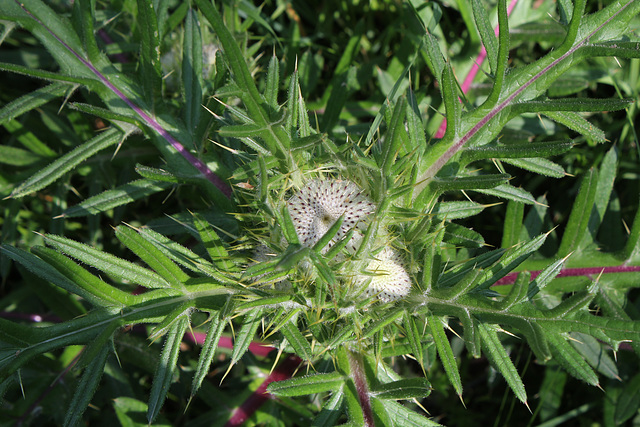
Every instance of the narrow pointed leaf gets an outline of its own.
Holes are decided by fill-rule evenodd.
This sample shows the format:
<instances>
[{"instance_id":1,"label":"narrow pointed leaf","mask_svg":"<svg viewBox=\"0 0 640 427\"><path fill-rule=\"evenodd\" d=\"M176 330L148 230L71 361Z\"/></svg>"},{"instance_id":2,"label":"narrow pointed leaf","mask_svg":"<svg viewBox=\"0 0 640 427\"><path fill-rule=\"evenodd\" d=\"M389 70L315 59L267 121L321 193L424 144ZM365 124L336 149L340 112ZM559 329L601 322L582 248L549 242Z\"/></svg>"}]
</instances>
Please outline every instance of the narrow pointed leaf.
<instances>
[{"instance_id":1,"label":"narrow pointed leaf","mask_svg":"<svg viewBox=\"0 0 640 427\"><path fill-rule=\"evenodd\" d=\"M560 140L558 141L550 141L529 143L497 144L492 144L479 147L472 147L465 149L462 153L462 159L467 162L471 162L476 160L494 158L521 158L546 157L561 154L571 149L574 145L572 141L568 140Z\"/></svg>"},{"instance_id":2,"label":"narrow pointed leaf","mask_svg":"<svg viewBox=\"0 0 640 427\"><path fill-rule=\"evenodd\" d=\"M594 204L597 190L598 172L592 168L583 177L575 202L573 203L571 213L561 241L557 256L561 257L565 257L571 252L577 249L580 242L586 231Z\"/></svg>"},{"instance_id":3,"label":"narrow pointed leaf","mask_svg":"<svg viewBox=\"0 0 640 427\"><path fill-rule=\"evenodd\" d=\"M338 372L317 374L270 383L267 389L268 392L277 396L289 397L305 395L337 390L341 387L344 382L344 378L342 374Z\"/></svg>"},{"instance_id":4,"label":"narrow pointed leaf","mask_svg":"<svg viewBox=\"0 0 640 427\"><path fill-rule=\"evenodd\" d=\"M490 22L486 7L488 7L480 0L472 0L473 13L475 22L483 44L485 48L490 67L492 73L496 73L498 58L498 41Z\"/></svg>"},{"instance_id":5,"label":"narrow pointed leaf","mask_svg":"<svg viewBox=\"0 0 640 427\"><path fill-rule=\"evenodd\" d=\"M283 326L280 330L281 332L295 351L295 354L307 362L311 359L313 352L311 346L308 341L299 330L294 320L291 320L283 325Z\"/></svg>"},{"instance_id":6,"label":"narrow pointed leaf","mask_svg":"<svg viewBox=\"0 0 640 427\"><path fill-rule=\"evenodd\" d=\"M513 246L519 242L519 238L524 216L524 204L520 202L508 201L504 222L502 241L501 247L506 248Z\"/></svg>"},{"instance_id":7,"label":"narrow pointed leaf","mask_svg":"<svg viewBox=\"0 0 640 427\"><path fill-rule=\"evenodd\" d=\"M501 373L516 396L521 402L526 403L527 397L524 385L513 363L499 339L496 331L492 326L481 322L478 325L478 329L482 338L483 346L490 360L499 372Z\"/></svg>"},{"instance_id":8,"label":"narrow pointed leaf","mask_svg":"<svg viewBox=\"0 0 640 427\"><path fill-rule=\"evenodd\" d=\"M171 384L176 366L182 338L189 324L189 320L188 316L183 316L175 322L167 334L161 356L155 372L148 405L147 419L151 424L157 416L165 400Z\"/></svg>"},{"instance_id":9,"label":"narrow pointed leaf","mask_svg":"<svg viewBox=\"0 0 640 427\"><path fill-rule=\"evenodd\" d=\"M335 425L342 412L341 407L342 409L344 398L344 394L341 388L335 387L332 391L332 396L323 406L321 410L311 424L312 427L321 427Z\"/></svg>"},{"instance_id":10,"label":"narrow pointed leaf","mask_svg":"<svg viewBox=\"0 0 640 427\"><path fill-rule=\"evenodd\" d=\"M431 390L431 386L426 378L411 378L409 379L404 379L383 384L371 391L372 395L379 399L400 400L417 398L417 399L429 397Z\"/></svg>"},{"instance_id":11,"label":"narrow pointed leaf","mask_svg":"<svg viewBox=\"0 0 640 427\"><path fill-rule=\"evenodd\" d=\"M536 295L554 279L558 274L562 268L567 258L563 258L552 263L547 267L529 284L529 288L527 294L527 298L532 299Z\"/></svg>"},{"instance_id":12,"label":"narrow pointed leaf","mask_svg":"<svg viewBox=\"0 0 640 427\"><path fill-rule=\"evenodd\" d=\"M104 304L119 305L128 305L132 303L132 296L129 294L115 287L108 284L85 269L66 256L49 248L43 247L33 247L32 252L52 266L78 286L91 295L83 294L80 295L99 306Z\"/></svg>"},{"instance_id":13,"label":"narrow pointed leaf","mask_svg":"<svg viewBox=\"0 0 640 427\"><path fill-rule=\"evenodd\" d=\"M172 185L168 182L157 182L141 179L120 186L114 189L105 191L95 196L91 197L76 205L64 211L63 216L71 218L97 214L119 206L125 205L135 201L165 190Z\"/></svg>"},{"instance_id":14,"label":"narrow pointed leaf","mask_svg":"<svg viewBox=\"0 0 640 427\"><path fill-rule=\"evenodd\" d=\"M535 200L531 194L521 188L514 187L508 184L501 184L501 185L494 187L490 189L475 189L474 191L513 201L520 202L527 204L535 204Z\"/></svg>"},{"instance_id":15,"label":"narrow pointed leaf","mask_svg":"<svg viewBox=\"0 0 640 427\"><path fill-rule=\"evenodd\" d=\"M0 110L0 126L25 113L41 106L52 100L67 94L74 86L66 83L54 83L50 85L36 90L12 101L5 105Z\"/></svg>"},{"instance_id":16,"label":"narrow pointed leaf","mask_svg":"<svg viewBox=\"0 0 640 427\"><path fill-rule=\"evenodd\" d=\"M131 228L126 226L118 226L116 229L116 238L133 252L157 273L161 276L174 287L179 289L189 277L189 276L178 267L165 255L151 243L143 238L138 232Z\"/></svg>"},{"instance_id":17,"label":"narrow pointed leaf","mask_svg":"<svg viewBox=\"0 0 640 427\"><path fill-rule=\"evenodd\" d=\"M520 159L504 159L502 161L525 170L527 170L546 176L556 178L563 178L566 174L563 168L559 165L549 160L542 158L522 158Z\"/></svg>"},{"instance_id":18,"label":"narrow pointed leaf","mask_svg":"<svg viewBox=\"0 0 640 427\"><path fill-rule=\"evenodd\" d=\"M103 251L92 247L60 236L50 235L44 236L46 244L78 260L94 267L122 281L135 283L144 287L151 288L165 288L170 286L162 277L151 271L131 262L121 259Z\"/></svg>"},{"instance_id":19,"label":"narrow pointed leaf","mask_svg":"<svg viewBox=\"0 0 640 427\"><path fill-rule=\"evenodd\" d=\"M256 332L261 323L263 310L262 308L256 308L248 311L245 315L240 329L235 338L231 361L231 365L236 364L249 348L249 344L254 340Z\"/></svg>"},{"instance_id":20,"label":"narrow pointed leaf","mask_svg":"<svg viewBox=\"0 0 640 427\"><path fill-rule=\"evenodd\" d=\"M184 118L187 128L191 129L195 129L198 124L202 107L202 81L203 57L202 37L200 31L200 25L195 11L190 8L185 23L182 65L182 75L185 100Z\"/></svg>"},{"instance_id":21,"label":"narrow pointed leaf","mask_svg":"<svg viewBox=\"0 0 640 427\"><path fill-rule=\"evenodd\" d=\"M599 143L604 143L606 139L604 131L595 126L580 115L578 113L569 111L557 112L548 111L543 113L544 115L561 124L583 135L593 141Z\"/></svg>"},{"instance_id":22,"label":"narrow pointed leaf","mask_svg":"<svg viewBox=\"0 0 640 427\"><path fill-rule=\"evenodd\" d=\"M213 312L211 315L212 320L198 360L198 364L193 379L191 391L191 395L194 396L199 389L204 379L209 372L211 364L221 337L226 325L225 321L218 312Z\"/></svg>"},{"instance_id":23,"label":"narrow pointed leaf","mask_svg":"<svg viewBox=\"0 0 640 427\"><path fill-rule=\"evenodd\" d=\"M386 413L393 423L393 425L407 427L442 427L442 425L425 417L401 404L397 402L389 400L383 400L385 401L380 401L385 409Z\"/></svg>"},{"instance_id":24,"label":"narrow pointed leaf","mask_svg":"<svg viewBox=\"0 0 640 427\"><path fill-rule=\"evenodd\" d=\"M114 127L105 131L62 156L32 176L21 184L12 192L11 196L15 198L19 198L44 188L61 177L87 159L102 150L121 141L125 135Z\"/></svg>"},{"instance_id":25,"label":"narrow pointed leaf","mask_svg":"<svg viewBox=\"0 0 640 427\"><path fill-rule=\"evenodd\" d=\"M438 354L449 380L453 386L456 393L461 396L463 390L459 370L449 341L445 333L443 325L439 318L430 314L427 318L427 322L434 340Z\"/></svg>"},{"instance_id":26,"label":"narrow pointed leaf","mask_svg":"<svg viewBox=\"0 0 640 427\"><path fill-rule=\"evenodd\" d=\"M105 345L101 345L100 349L84 370L79 383L76 388L71 402L69 406L66 410L66 416L64 422L64 426L75 426L80 423L82 415L88 407L102 377L104 371L107 358L111 350L111 346Z\"/></svg>"},{"instance_id":27,"label":"narrow pointed leaf","mask_svg":"<svg viewBox=\"0 0 640 427\"><path fill-rule=\"evenodd\" d=\"M96 297L92 290L88 290L84 289L75 282L63 274L46 261L24 250L7 245L3 245L0 249L4 255L24 266L28 270L38 276L69 292L80 296L98 306L105 301L101 299L104 295ZM113 301L108 296L108 301Z\"/></svg>"}]
</instances>

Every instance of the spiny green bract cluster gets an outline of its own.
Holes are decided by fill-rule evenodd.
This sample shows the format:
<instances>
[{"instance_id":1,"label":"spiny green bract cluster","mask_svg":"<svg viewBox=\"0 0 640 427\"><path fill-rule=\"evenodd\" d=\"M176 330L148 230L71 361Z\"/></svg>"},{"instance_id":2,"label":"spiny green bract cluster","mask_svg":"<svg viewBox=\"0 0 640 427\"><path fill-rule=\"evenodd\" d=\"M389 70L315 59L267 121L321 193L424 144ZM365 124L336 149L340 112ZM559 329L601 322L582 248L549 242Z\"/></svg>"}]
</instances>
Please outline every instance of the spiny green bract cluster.
<instances>
[{"instance_id":1,"label":"spiny green bract cluster","mask_svg":"<svg viewBox=\"0 0 640 427\"><path fill-rule=\"evenodd\" d=\"M371 301L392 302L406 297L412 289L411 280L398 251L390 247L392 240L388 234L378 231L373 239L365 237L376 212L376 206L360 187L350 180L327 178L318 178L309 180L288 199L280 202L280 211L289 218L283 219L296 234L283 232L284 236L275 229L270 237L270 246L278 247L285 252L276 267L276 271L290 266L308 280L313 281L313 264L325 264L334 275L335 282L328 283L330 294L337 298L341 296L346 303L365 300ZM272 282L277 289L292 288L291 275L288 271L285 279L280 273L258 277L261 282ZM254 258L258 263L269 261L277 254L262 243L254 253ZM312 263L305 258L310 256Z\"/></svg>"}]
</instances>

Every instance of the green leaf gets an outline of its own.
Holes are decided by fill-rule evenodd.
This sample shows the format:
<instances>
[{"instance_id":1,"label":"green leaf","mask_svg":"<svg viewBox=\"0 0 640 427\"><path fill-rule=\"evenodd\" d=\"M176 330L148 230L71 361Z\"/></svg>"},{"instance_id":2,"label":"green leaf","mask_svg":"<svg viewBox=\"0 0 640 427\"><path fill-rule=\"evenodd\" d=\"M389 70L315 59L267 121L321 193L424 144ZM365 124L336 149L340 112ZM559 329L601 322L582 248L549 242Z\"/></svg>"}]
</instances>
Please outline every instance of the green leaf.
<instances>
[{"instance_id":1,"label":"green leaf","mask_svg":"<svg viewBox=\"0 0 640 427\"><path fill-rule=\"evenodd\" d=\"M440 427L442 425L423 416L401 404L394 401L384 400L385 401L380 401L385 409L387 414L395 426L412 427Z\"/></svg>"},{"instance_id":2,"label":"green leaf","mask_svg":"<svg viewBox=\"0 0 640 427\"><path fill-rule=\"evenodd\" d=\"M254 338L257 330L261 323L262 319L263 308L257 308L248 311L245 315L240 330L235 338L231 361L231 365L235 365L246 352L248 349L250 344Z\"/></svg>"},{"instance_id":3,"label":"green leaf","mask_svg":"<svg viewBox=\"0 0 640 427\"><path fill-rule=\"evenodd\" d=\"M481 0L472 0L473 13L475 22L483 44L485 48L490 67L492 73L496 73L498 58L498 42L490 22L486 7Z\"/></svg>"},{"instance_id":4,"label":"green leaf","mask_svg":"<svg viewBox=\"0 0 640 427\"><path fill-rule=\"evenodd\" d=\"M582 50L584 55L589 57L596 56L602 56L624 58L640 58L640 42L628 41L606 41L604 42L594 43L585 45Z\"/></svg>"},{"instance_id":5,"label":"green leaf","mask_svg":"<svg viewBox=\"0 0 640 427\"><path fill-rule=\"evenodd\" d=\"M526 191L521 188L516 188L511 185L507 184L502 184L492 188L486 189L475 189L474 191L492 196L499 197L503 199L512 200L516 202L521 202L526 204L531 205L535 204L536 202L532 195L527 191Z\"/></svg>"},{"instance_id":6,"label":"green leaf","mask_svg":"<svg viewBox=\"0 0 640 427\"><path fill-rule=\"evenodd\" d=\"M0 164L6 164L6 165L22 167L27 166L31 166L45 159L45 158L30 151L10 146L0 146Z\"/></svg>"},{"instance_id":7,"label":"green leaf","mask_svg":"<svg viewBox=\"0 0 640 427\"><path fill-rule=\"evenodd\" d=\"M91 302L96 306L113 305L128 305L132 303L132 295L108 284L71 260L67 257L49 248L36 246L32 248L32 252L57 270L83 290L79 295ZM38 272L41 273L48 270L45 266L38 266ZM72 288L63 288L69 290Z\"/></svg>"},{"instance_id":8,"label":"green leaf","mask_svg":"<svg viewBox=\"0 0 640 427\"><path fill-rule=\"evenodd\" d=\"M391 121L388 123L388 127L385 139L382 143L382 151L381 155L382 159L381 168L381 173L383 177L390 177L390 173L396 157L400 150L402 138L401 139L401 134L406 132L404 121L406 113L407 101L405 97L400 97L394 107Z\"/></svg>"},{"instance_id":9,"label":"green leaf","mask_svg":"<svg viewBox=\"0 0 640 427\"><path fill-rule=\"evenodd\" d=\"M563 178L566 174L563 168L559 165L549 160L541 158L524 158L518 159L510 158L502 160L502 161L525 170L527 170L546 176L556 178Z\"/></svg>"},{"instance_id":10,"label":"green leaf","mask_svg":"<svg viewBox=\"0 0 640 427\"><path fill-rule=\"evenodd\" d=\"M162 73L160 61L160 45L157 15L154 8L154 2L150 2L145 0L137 0L137 23L140 33L140 64L141 78L147 103L153 106L156 98L161 93L162 81Z\"/></svg>"},{"instance_id":11,"label":"green leaf","mask_svg":"<svg viewBox=\"0 0 640 427\"><path fill-rule=\"evenodd\" d=\"M185 247L175 242L163 235L148 228L142 228L137 231L155 245L166 255L180 265L196 273L201 273L214 278L224 283L231 284L235 282L226 277L211 263Z\"/></svg>"},{"instance_id":12,"label":"green leaf","mask_svg":"<svg viewBox=\"0 0 640 427\"><path fill-rule=\"evenodd\" d=\"M198 21L197 14L193 9L190 9L186 18L184 34L184 40L182 64L182 75L185 100L184 117L185 123L188 129L196 129L199 121L200 114L202 107L202 72L203 56L202 37L200 31L200 25ZM139 0L138 2L151 3L145 0Z\"/></svg>"},{"instance_id":13,"label":"green leaf","mask_svg":"<svg viewBox=\"0 0 640 427\"><path fill-rule=\"evenodd\" d=\"M227 323L220 312L214 312L210 314L211 318L211 323L198 360L198 364L193 379L191 390L191 396L194 396L200 388L201 384L208 373L220 339Z\"/></svg>"},{"instance_id":14,"label":"green leaf","mask_svg":"<svg viewBox=\"0 0 640 427\"><path fill-rule=\"evenodd\" d=\"M506 0L498 0L498 24L499 28L496 67L494 70L494 82L489 96L482 107L495 105L501 97L503 88L503 84L508 66L509 40L510 41L507 9Z\"/></svg>"},{"instance_id":15,"label":"green leaf","mask_svg":"<svg viewBox=\"0 0 640 427\"><path fill-rule=\"evenodd\" d=\"M488 175L466 176L444 177L435 177L430 181L429 186L435 192L457 191L471 189L489 189L505 183L512 177L507 174L486 174Z\"/></svg>"},{"instance_id":16,"label":"green leaf","mask_svg":"<svg viewBox=\"0 0 640 427\"><path fill-rule=\"evenodd\" d=\"M208 253L211 259L217 267L224 271L232 271L236 269L233 263L230 259L229 255L222 241L211 225L204 216L198 213L193 213L194 224L202 241L204 246Z\"/></svg>"},{"instance_id":17,"label":"green leaf","mask_svg":"<svg viewBox=\"0 0 640 427\"><path fill-rule=\"evenodd\" d=\"M519 143L505 144L491 144L478 147L470 147L462 151L461 158L463 162L471 162L483 159L498 158L522 158L545 157L562 154L569 150L573 147L573 142L569 140L560 140L558 141L550 141L529 143L529 142L523 144Z\"/></svg>"},{"instance_id":18,"label":"green leaf","mask_svg":"<svg viewBox=\"0 0 640 427\"><path fill-rule=\"evenodd\" d=\"M101 292L97 298L94 294L95 290L91 289L86 289L60 272L48 262L24 250L7 245L3 245L0 249L4 255L24 266L28 270L37 276L69 292L80 296L96 305L101 305L105 302L102 298L108 299L106 301L122 304L118 301L115 301L111 296Z\"/></svg>"},{"instance_id":19,"label":"green leaf","mask_svg":"<svg viewBox=\"0 0 640 427\"><path fill-rule=\"evenodd\" d=\"M501 184L501 185L494 187L490 189L474 189L474 191L493 196L527 204L536 204L535 200L531 194L521 188L517 188L512 186L508 184Z\"/></svg>"},{"instance_id":20,"label":"green leaf","mask_svg":"<svg viewBox=\"0 0 640 427\"><path fill-rule=\"evenodd\" d=\"M331 398L323 405L321 410L311 424L312 427L321 427L335 425L342 412L342 408L344 399L344 394L341 387L336 391L337 387L332 390L333 392ZM276 382L271 384L277 384Z\"/></svg>"},{"instance_id":21,"label":"green leaf","mask_svg":"<svg viewBox=\"0 0 640 427\"><path fill-rule=\"evenodd\" d=\"M568 221L557 254L558 257L564 257L576 250L586 231L594 204L597 191L598 171L592 168L584 175Z\"/></svg>"},{"instance_id":22,"label":"green leaf","mask_svg":"<svg viewBox=\"0 0 640 427\"><path fill-rule=\"evenodd\" d=\"M555 111L582 112L615 111L626 108L634 100L628 99L621 99L613 98L603 99L581 98L562 98L560 99L553 99L529 101L517 103L512 107L512 115L519 115L525 113L536 113L548 111L557 112Z\"/></svg>"},{"instance_id":23,"label":"green leaf","mask_svg":"<svg viewBox=\"0 0 640 427\"><path fill-rule=\"evenodd\" d=\"M344 219L344 215L341 215L335 222L325 233L314 245L312 249L319 253L336 237L336 234L341 230Z\"/></svg>"},{"instance_id":24,"label":"green leaf","mask_svg":"<svg viewBox=\"0 0 640 427\"><path fill-rule=\"evenodd\" d=\"M151 271L131 262L121 259L103 251L92 247L60 236L52 235L44 235L45 243L66 254L82 262L106 273L126 283L131 282L147 288L166 288L171 286L161 276Z\"/></svg>"},{"instance_id":25,"label":"green leaf","mask_svg":"<svg viewBox=\"0 0 640 427\"><path fill-rule=\"evenodd\" d=\"M430 213L436 216L436 220L448 219L448 220L464 218L476 215L484 210L484 206L474 202L464 201L458 202L441 202L436 205Z\"/></svg>"},{"instance_id":26,"label":"green leaf","mask_svg":"<svg viewBox=\"0 0 640 427\"><path fill-rule=\"evenodd\" d=\"M534 252L540 248L546 239L547 234L543 234L528 242L517 246L510 249L501 257L499 261L486 270L482 272L482 278L478 281L480 285L477 289L487 289L497 281L513 270L530 256Z\"/></svg>"},{"instance_id":27,"label":"green leaf","mask_svg":"<svg viewBox=\"0 0 640 427\"><path fill-rule=\"evenodd\" d=\"M546 338L547 338L554 360L558 362L569 374L593 386L598 385L599 381L597 376L593 370L586 362L583 357L571 344L567 342L565 336L549 333Z\"/></svg>"},{"instance_id":28,"label":"green leaf","mask_svg":"<svg viewBox=\"0 0 640 427\"><path fill-rule=\"evenodd\" d=\"M455 245L470 248L478 248L485 245L485 241L481 234L463 226L453 223L448 222L445 226L444 241Z\"/></svg>"},{"instance_id":29,"label":"green leaf","mask_svg":"<svg viewBox=\"0 0 640 427\"><path fill-rule=\"evenodd\" d=\"M84 103L76 102L71 102L68 104L71 109L95 116L113 122L113 125L124 130L130 129L125 124L131 124L137 129L144 127L139 117L133 110L129 111L123 111L115 112L108 109Z\"/></svg>"},{"instance_id":30,"label":"green leaf","mask_svg":"<svg viewBox=\"0 0 640 427\"><path fill-rule=\"evenodd\" d=\"M617 148L612 147L607 153L602 161L599 171L593 209L590 215L587 229L589 233L585 233L583 239L580 243L580 247L586 247L595 241L599 229L603 221L610 199L617 172L618 156Z\"/></svg>"},{"instance_id":31,"label":"green leaf","mask_svg":"<svg viewBox=\"0 0 640 427\"><path fill-rule=\"evenodd\" d=\"M90 87L97 87L95 80L71 76L44 70L30 68L17 64L0 62L0 70L7 71L23 75L56 82L62 82L75 84L79 84ZM67 91L65 90L57 96L62 96ZM42 89L49 90L54 89L49 85L48 89L44 88ZM0 125L5 124L5 121L0 121ZM3 117L3 113L0 113L0 117ZM66 89L68 90L69 86L67 84ZM55 99L55 96L50 99ZM24 95L28 97L29 95Z\"/></svg>"},{"instance_id":32,"label":"green leaf","mask_svg":"<svg viewBox=\"0 0 640 427\"><path fill-rule=\"evenodd\" d=\"M606 139L604 131L603 131L592 124L580 115L578 113L569 111L559 112L545 111L543 114L555 121L587 137L588 139L598 143L604 143Z\"/></svg>"},{"instance_id":33,"label":"green leaf","mask_svg":"<svg viewBox=\"0 0 640 427\"><path fill-rule=\"evenodd\" d=\"M338 372L331 372L311 375L270 383L267 389L268 392L277 396L288 397L300 396L338 390L344 384L344 376Z\"/></svg>"},{"instance_id":34,"label":"green leaf","mask_svg":"<svg viewBox=\"0 0 640 427\"><path fill-rule=\"evenodd\" d=\"M62 156L26 180L13 190L11 197L19 198L37 191L49 185L90 157L102 150L123 140L127 136L117 129L112 128L105 131Z\"/></svg>"},{"instance_id":35,"label":"green leaf","mask_svg":"<svg viewBox=\"0 0 640 427\"><path fill-rule=\"evenodd\" d=\"M411 351L414 356L416 360L424 370L424 357L422 341L423 332L422 329L419 329L415 318L408 310L405 314L404 324L408 340L411 347Z\"/></svg>"},{"instance_id":36,"label":"green leaf","mask_svg":"<svg viewBox=\"0 0 640 427\"><path fill-rule=\"evenodd\" d=\"M52 100L72 92L75 86L64 83L54 83L50 85L36 90L12 101L5 105L0 110L0 126L27 112L37 108L47 103Z\"/></svg>"},{"instance_id":37,"label":"green leaf","mask_svg":"<svg viewBox=\"0 0 640 427\"><path fill-rule=\"evenodd\" d=\"M579 333L570 333L571 343L587 362L590 365L608 378L620 381L621 380L616 363L609 355L604 345L591 336Z\"/></svg>"},{"instance_id":38,"label":"green leaf","mask_svg":"<svg viewBox=\"0 0 640 427\"><path fill-rule=\"evenodd\" d=\"M111 346L106 345L102 345L98 352L85 369L79 383L76 388L71 402L69 406L66 410L66 416L64 422L64 426L75 426L80 424L82 415L88 407L91 400L99 384L105 369L107 358L111 351Z\"/></svg>"},{"instance_id":39,"label":"green leaf","mask_svg":"<svg viewBox=\"0 0 640 427\"><path fill-rule=\"evenodd\" d=\"M382 330L383 328L396 321L403 315L403 308L393 308L379 318L370 323L367 328L363 332L363 337L366 338L372 337L376 333Z\"/></svg>"},{"instance_id":40,"label":"green leaf","mask_svg":"<svg viewBox=\"0 0 640 427\"><path fill-rule=\"evenodd\" d=\"M530 300L549 284L558 274L562 268L567 258L563 258L555 261L548 266L529 284L529 288L527 294L527 298Z\"/></svg>"},{"instance_id":41,"label":"green leaf","mask_svg":"<svg viewBox=\"0 0 640 427\"><path fill-rule=\"evenodd\" d=\"M272 111L277 111L279 106L278 101L278 91L280 82L279 61L275 54L271 57L267 71L266 86L265 95L264 95L268 105ZM297 82L297 70L292 79L292 83ZM293 96L297 97L297 93L295 94L290 93L289 96ZM290 114L289 118L295 117L295 114ZM293 126L288 125L287 128L292 130Z\"/></svg>"},{"instance_id":42,"label":"green leaf","mask_svg":"<svg viewBox=\"0 0 640 427\"><path fill-rule=\"evenodd\" d=\"M443 324L440 318L430 315L427 318L427 323L431 331L438 354L446 373L458 396L462 396L462 384L457 364L450 344L444 330Z\"/></svg>"},{"instance_id":43,"label":"green leaf","mask_svg":"<svg viewBox=\"0 0 640 427\"><path fill-rule=\"evenodd\" d=\"M482 339L483 345L489 359L499 372L501 373L516 396L520 401L526 404L527 398L524 385L514 365L501 342L494 327L490 325L480 322L478 325L478 330Z\"/></svg>"},{"instance_id":44,"label":"green leaf","mask_svg":"<svg viewBox=\"0 0 640 427\"><path fill-rule=\"evenodd\" d=\"M451 66L448 62L443 71L441 79L441 91L446 111L447 127L444 138L448 143L458 136L460 128L461 105L458 99L457 91L458 85ZM445 148L445 146L441 143L437 147ZM442 151L441 148L438 152Z\"/></svg>"},{"instance_id":45,"label":"green leaf","mask_svg":"<svg viewBox=\"0 0 640 427\"><path fill-rule=\"evenodd\" d=\"M429 396L431 392L431 386L429 382L426 378L408 378L382 384L374 389L371 390L371 395L379 399L399 400L408 399L415 399L425 398Z\"/></svg>"},{"instance_id":46,"label":"green leaf","mask_svg":"<svg viewBox=\"0 0 640 427\"><path fill-rule=\"evenodd\" d=\"M141 179L120 186L114 189L105 191L97 195L90 197L82 202L64 211L62 215L67 218L71 218L97 214L119 206L125 205L135 201L149 196L158 192L163 191L170 187L172 183L166 182L158 182Z\"/></svg>"},{"instance_id":47,"label":"green leaf","mask_svg":"<svg viewBox=\"0 0 640 427\"><path fill-rule=\"evenodd\" d=\"M409 139L411 143L412 148L424 147L427 143L426 139L425 130L415 93L411 90L409 90L406 117L407 115L407 127Z\"/></svg>"},{"instance_id":48,"label":"green leaf","mask_svg":"<svg viewBox=\"0 0 640 427\"><path fill-rule=\"evenodd\" d=\"M501 248L509 248L520 242L519 238L524 216L524 204L520 202L509 201L507 205L504 222Z\"/></svg>"},{"instance_id":49,"label":"green leaf","mask_svg":"<svg viewBox=\"0 0 640 427\"><path fill-rule=\"evenodd\" d=\"M118 226L115 231L119 241L133 252L157 273L167 281L175 288L182 288L189 276L178 267L165 255L151 243L143 238L136 230L126 226Z\"/></svg>"},{"instance_id":50,"label":"green leaf","mask_svg":"<svg viewBox=\"0 0 640 427\"><path fill-rule=\"evenodd\" d=\"M157 416L165 400L171 384L179 355L181 342L189 324L189 318L187 314L175 321L167 334L160 360L157 365L150 394L147 415L147 421L151 424Z\"/></svg>"},{"instance_id":51,"label":"green leaf","mask_svg":"<svg viewBox=\"0 0 640 427\"><path fill-rule=\"evenodd\" d=\"M189 318L190 314L193 310L193 304L190 300L183 303L172 306L172 311L153 327L149 334L149 340L154 341L166 334L172 329L175 324L183 318Z\"/></svg>"},{"instance_id":52,"label":"green leaf","mask_svg":"<svg viewBox=\"0 0 640 427\"><path fill-rule=\"evenodd\" d=\"M626 383L617 401L615 411L615 419L616 425L621 425L623 424L632 417L637 414L638 408L640 405L640 374L636 374L631 380Z\"/></svg>"},{"instance_id":53,"label":"green leaf","mask_svg":"<svg viewBox=\"0 0 640 427\"><path fill-rule=\"evenodd\" d=\"M290 321L286 322L280 330L283 335L287 340L287 341L293 348L295 350L295 354L304 360L307 361L311 360L313 352L310 344L297 327L295 318Z\"/></svg>"}]
</instances>

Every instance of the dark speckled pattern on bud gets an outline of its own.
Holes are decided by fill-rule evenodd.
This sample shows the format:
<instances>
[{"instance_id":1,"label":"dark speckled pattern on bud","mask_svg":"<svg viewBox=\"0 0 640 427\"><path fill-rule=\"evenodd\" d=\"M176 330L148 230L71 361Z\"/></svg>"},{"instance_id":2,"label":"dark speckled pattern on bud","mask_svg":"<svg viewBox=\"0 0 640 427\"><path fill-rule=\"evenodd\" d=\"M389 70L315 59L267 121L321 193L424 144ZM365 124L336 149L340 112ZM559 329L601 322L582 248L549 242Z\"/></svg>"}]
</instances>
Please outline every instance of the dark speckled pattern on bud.
<instances>
[{"instance_id":1,"label":"dark speckled pattern on bud","mask_svg":"<svg viewBox=\"0 0 640 427\"><path fill-rule=\"evenodd\" d=\"M351 181L341 180L327 180L317 179L310 182L291 198L288 202L288 208L301 244L306 247L312 247L343 214L344 216L343 224L337 234L323 250L323 254L337 241L341 239L364 218L375 210L375 205L363 194L361 189Z\"/></svg>"}]
</instances>

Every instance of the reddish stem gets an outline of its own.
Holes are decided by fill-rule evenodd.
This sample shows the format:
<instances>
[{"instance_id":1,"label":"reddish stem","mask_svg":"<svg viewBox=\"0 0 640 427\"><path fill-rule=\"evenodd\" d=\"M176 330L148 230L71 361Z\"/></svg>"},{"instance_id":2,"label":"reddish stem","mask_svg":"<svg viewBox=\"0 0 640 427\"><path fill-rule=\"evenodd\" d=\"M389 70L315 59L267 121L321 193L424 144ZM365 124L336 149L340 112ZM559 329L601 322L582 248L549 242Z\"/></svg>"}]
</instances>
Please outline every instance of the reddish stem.
<instances>
[{"instance_id":1,"label":"reddish stem","mask_svg":"<svg viewBox=\"0 0 640 427\"><path fill-rule=\"evenodd\" d=\"M239 407L234 410L230 419L225 425L225 427L233 427L240 426L264 404L268 399L273 398L267 391L267 386L272 382L285 380L291 377L298 367L303 362L300 358L294 355L289 355L265 380Z\"/></svg>"},{"instance_id":2,"label":"reddish stem","mask_svg":"<svg viewBox=\"0 0 640 427\"><path fill-rule=\"evenodd\" d=\"M560 271L556 277L566 277L587 276L585 277L597 276L601 274L640 272L640 266L613 266L611 267L598 267L576 268L567 268ZM514 283L519 273L517 272L512 272L497 281L494 285L509 285ZM534 279L542 272L540 270L531 272L531 278Z\"/></svg>"}]
</instances>

